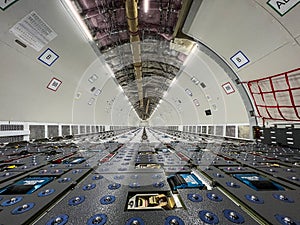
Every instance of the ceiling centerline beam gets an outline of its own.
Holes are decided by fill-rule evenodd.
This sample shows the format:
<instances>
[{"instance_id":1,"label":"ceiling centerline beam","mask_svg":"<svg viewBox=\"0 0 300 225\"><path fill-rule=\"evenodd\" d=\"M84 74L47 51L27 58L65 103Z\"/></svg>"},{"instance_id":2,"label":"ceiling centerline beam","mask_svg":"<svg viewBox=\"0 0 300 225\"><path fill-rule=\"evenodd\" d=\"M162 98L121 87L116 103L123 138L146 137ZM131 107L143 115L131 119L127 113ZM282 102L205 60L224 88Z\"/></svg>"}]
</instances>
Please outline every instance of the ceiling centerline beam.
<instances>
[{"instance_id":1,"label":"ceiling centerline beam","mask_svg":"<svg viewBox=\"0 0 300 225\"><path fill-rule=\"evenodd\" d=\"M127 21L129 30L131 46L131 49L133 57L133 61L135 76L138 91L138 95L140 104L140 108L144 107L143 99L143 95L142 74L142 69L141 52L141 48L139 32L138 25L138 0L126 0L125 4Z\"/></svg>"}]
</instances>

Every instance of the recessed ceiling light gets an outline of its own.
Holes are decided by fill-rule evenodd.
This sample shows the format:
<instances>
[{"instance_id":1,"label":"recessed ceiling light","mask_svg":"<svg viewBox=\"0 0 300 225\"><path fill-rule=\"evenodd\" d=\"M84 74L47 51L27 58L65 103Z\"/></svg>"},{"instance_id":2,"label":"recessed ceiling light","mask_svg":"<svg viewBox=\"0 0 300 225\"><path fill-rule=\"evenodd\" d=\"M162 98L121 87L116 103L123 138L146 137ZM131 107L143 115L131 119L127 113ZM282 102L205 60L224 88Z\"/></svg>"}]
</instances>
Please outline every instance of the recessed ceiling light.
<instances>
[{"instance_id":1,"label":"recessed ceiling light","mask_svg":"<svg viewBox=\"0 0 300 225\"><path fill-rule=\"evenodd\" d=\"M199 101L197 100L199 99L194 99L193 101L196 106L199 107L200 105Z\"/></svg>"},{"instance_id":2,"label":"recessed ceiling light","mask_svg":"<svg viewBox=\"0 0 300 225\"><path fill-rule=\"evenodd\" d=\"M191 90L187 88L186 90L185 88L185 92L190 96L192 96L193 95Z\"/></svg>"},{"instance_id":3,"label":"recessed ceiling light","mask_svg":"<svg viewBox=\"0 0 300 225\"><path fill-rule=\"evenodd\" d=\"M144 12L147 13L148 13L149 7L149 0L144 0Z\"/></svg>"},{"instance_id":4,"label":"recessed ceiling light","mask_svg":"<svg viewBox=\"0 0 300 225\"><path fill-rule=\"evenodd\" d=\"M78 12L75 4L69 0L62 0L63 5L64 5L67 10L75 20L76 21L83 32L88 39L88 40L93 41L93 38L89 30L86 25L83 21L81 17Z\"/></svg>"}]
</instances>

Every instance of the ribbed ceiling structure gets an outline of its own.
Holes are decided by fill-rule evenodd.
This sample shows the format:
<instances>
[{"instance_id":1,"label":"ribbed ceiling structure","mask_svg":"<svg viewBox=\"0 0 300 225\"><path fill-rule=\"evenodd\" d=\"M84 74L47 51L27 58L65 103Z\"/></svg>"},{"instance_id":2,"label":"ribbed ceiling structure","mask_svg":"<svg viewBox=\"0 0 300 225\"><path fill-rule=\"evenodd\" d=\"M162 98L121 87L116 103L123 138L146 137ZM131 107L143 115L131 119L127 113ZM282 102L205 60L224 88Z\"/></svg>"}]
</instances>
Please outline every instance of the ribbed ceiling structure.
<instances>
[{"instance_id":1,"label":"ribbed ceiling structure","mask_svg":"<svg viewBox=\"0 0 300 225\"><path fill-rule=\"evenodd\" d=\"M129 100L137 113L142 120L148 119L178 73L194 43L184 39L178 39L178 33L184 21L183 19L191 3L191 0L149 0L149 10L144 9L144 1L130 0L73 0L82 19L86 24L92 35L94 42L104 57L105 61L111 68L116 79L123 89ZM129 13L134 11L135 9L138 17L134 18ZM131 7L131 5L136 5L136 9Z\"/></svg>"}]
</instances>

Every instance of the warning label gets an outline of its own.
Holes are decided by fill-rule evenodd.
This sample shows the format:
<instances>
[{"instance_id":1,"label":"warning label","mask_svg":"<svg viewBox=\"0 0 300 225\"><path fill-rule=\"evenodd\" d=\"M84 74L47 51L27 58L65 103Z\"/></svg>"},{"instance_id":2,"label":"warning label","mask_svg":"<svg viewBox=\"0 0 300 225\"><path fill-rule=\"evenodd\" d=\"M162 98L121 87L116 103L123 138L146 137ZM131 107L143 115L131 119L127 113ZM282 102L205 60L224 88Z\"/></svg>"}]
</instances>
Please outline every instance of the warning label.
<instances>
[{"instance_id":1,"label":"warning label","mask_svg":"<svg viewBox=\"0 0 300 225\"><path fill-rule=\"evenodd\" d=\"M14 35L20 39L29 46L36 50L37 51L39 51L46 45L56 37L57 37L57 35L53 30L37 13L33 11L12 27L10 30Z\"/></svg>"}]
</instances>

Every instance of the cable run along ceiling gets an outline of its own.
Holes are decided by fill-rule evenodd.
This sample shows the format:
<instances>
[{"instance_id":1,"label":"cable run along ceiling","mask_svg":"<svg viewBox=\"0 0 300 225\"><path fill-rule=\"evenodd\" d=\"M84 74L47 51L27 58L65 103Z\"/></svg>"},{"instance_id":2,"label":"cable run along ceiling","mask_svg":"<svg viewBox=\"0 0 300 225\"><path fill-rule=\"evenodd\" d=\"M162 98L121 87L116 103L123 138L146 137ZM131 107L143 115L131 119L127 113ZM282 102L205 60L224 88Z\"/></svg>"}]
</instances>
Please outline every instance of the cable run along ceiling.
<instances>
[{"instance_id":1,"label":"cable run along ceiling","mask_svg":"<svg viewBox=\"0 0 300 225\"><path fill-rule=\"evenodd\" d=\"M115 77L137 113L142 120L146 120L150 117L172 82L177 75L187 56L192 48L194 43L186 39L178 38L178 32L182 26L186 14L191 3L191 0L146 0L142 1L132 0L73 0L72 2L91 33L93 40L107 63L111 68ZM146 1L148 1L149 9L144 9ZM132 17L137 14L137 18Z\"/></svg>"}]
</instances>

